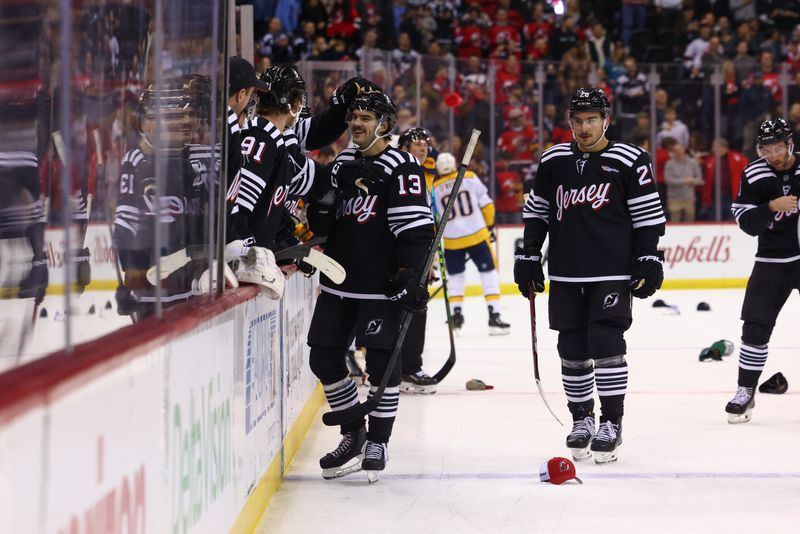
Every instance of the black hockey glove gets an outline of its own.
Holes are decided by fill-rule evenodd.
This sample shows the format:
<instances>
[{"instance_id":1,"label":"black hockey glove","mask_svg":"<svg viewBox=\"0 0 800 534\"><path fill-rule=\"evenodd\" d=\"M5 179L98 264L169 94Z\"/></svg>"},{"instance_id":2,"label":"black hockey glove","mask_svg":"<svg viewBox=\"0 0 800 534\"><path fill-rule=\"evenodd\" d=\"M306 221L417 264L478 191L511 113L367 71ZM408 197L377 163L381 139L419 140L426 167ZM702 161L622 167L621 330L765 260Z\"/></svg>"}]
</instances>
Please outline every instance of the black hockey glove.
<instances>
[{"instance_id":1,"label":"black hockey glove","mask_svg":"<svg viewBox=\"0 0 800 534\"><path fill-rule=\"evenodd\" d=\"M652 296L661 286L664 278L663 271L663 267L664 255L662 251L658 251L652 255L641 256L634 261L631 270L631 281L630 285L631 293L634 297L641 298L646 298Z\"/></svg>"},{"instance_id":2,"label":"black hockey glove","mask_svg":"<svg viewBox=\"0 0 800 534\"><path fill-rule=\"evenodd\" d=\"M72 252L72 261L75 267L75 289L78 294L82 294L87 286L91 283L91 264L90 251L88 247L81 249Z\"/></svg>"},{"instance_id":3,"label":"black hockey glove","mask_svg":"<svg viewBox=\"0 0 800 534\"><path fill-rule=\"evenodd\" d=\"M532 285L534 292L543 292L545 288L544 275L541 260L541 253L537 251L526 250L521 247L517 247L515 251L514 279L522 295L528 299L531 285Z\"/></svg>"},{"instance_id":4,"label":"black hockey glove","mask_svg":"<svg viewBox=\"0 0 800 534\"><path fill-rule=\"evenodd\" d=\"M124 316L132 315L137 310L137 302L129 289L122 285L119 285L115 292L115 300L117 304L117 311L119 315Z\"/></svg>"},{"instance_id":5,"label":"black hockey glove","mask_svg":"<svg viewBox=\"0 0 800 534\"><path fill-rule=\"evenodd\" d=\"M331 170L331 174L332 182L337 188L342 189L354 188L366 194L374 193L377 187L382 181L382 179L385 174L383 169L362 159L335 163Z\"/></svg>"},{"instance_id":6,"label":"black hockey glove","mask_svg":"<svg viewBox=\"0 0 800 534\"><path fill-rule=\"evenodd\" d=\"M333 94L330 100L330 105L350 105L355 98L362 93L381 92L381 88L373 82L362 77L355 77L350 79L336 89Z\"/></svg>"},{"instance_id":7,"label":"black hockey glove","mask_svg":"<svg viewBox=\"0 0 800 534\"><path fill-rule=\"evenodd\" d=\"M412 313L425 312L428 299L428 291L418 285L418 277L415 270L409 269L401 269L389 279L389 289L386 294L389 299Z\"/></svg>"}]
</instances>

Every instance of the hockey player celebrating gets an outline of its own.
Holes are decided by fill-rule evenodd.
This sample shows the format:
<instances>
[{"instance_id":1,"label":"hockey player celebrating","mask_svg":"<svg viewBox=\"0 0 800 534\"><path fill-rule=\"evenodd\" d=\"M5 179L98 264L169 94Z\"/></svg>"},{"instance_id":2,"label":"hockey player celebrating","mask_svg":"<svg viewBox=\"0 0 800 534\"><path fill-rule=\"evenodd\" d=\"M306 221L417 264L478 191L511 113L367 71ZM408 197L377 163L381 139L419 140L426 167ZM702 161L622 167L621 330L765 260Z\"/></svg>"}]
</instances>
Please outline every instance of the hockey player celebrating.
<instances>
[{"instance_id":1,"label":"hockey player celebrating","mask_svg":"<svg viewBox=\"0 0 800 534\"><path fill-rule=\"evenodd\" d=\"M464 293L466 262L467 257L472 260L480 273L483 290L487 305L489 318L488 323L490 335L507 335L511 326L500 318L500 279L491 245L495 211L493 203L485 186L473 172L467 170L453 210L444 232L444 249L453 324L455 328L460 329L465 321L462 309ZM446 207L457 173L456 159L452 154L445 152L438 155L436 164L439 176L434 183L435 196L441 212Z\"/></svg>"},{"instance_id":2,"label":"hockey player celebrating","mask_svg":"<svg viewBox=\"0 0 800 534\"><path fill-rule=\"evenodd\" d=\"M659 237L664 234L665 218L654 180L650 156L636 145L608 140L605 135L610 119L610 106L603 90L580 88L569 103L569 119L575 142L555 145L542 154L536 179L523 210L524 246L516 251L514 275L520 291L526 298L545 289L540 247L549 233L549 270L550 281L549 316L550 328L558 331L558 351L562 365L562 378L574 426L565 441L576 460L588 458L593 451L597 463L616 461L622 439L622 419L628 372L624 334L632 322L632 297L647 298L660 288L663 278L663 255L657 248ZM596 381L601 406L600 425L595 434L594 387Z\"/></svg>"},{"instance_id":3,"label":"hockey player celebrating","mask_svg":"<svg viewBox=\"0 0 800 534\"><path fill-rule=\"evenodd\" d=\"M400 388L402 392L411 393L432 394L436 392L436 381L422 369L422 354L424 349L427 318L427 311L422 311L414 315L405 340L402 353L401 376ZM429 133L423 128L416 127L408 130L399 137L398 144L399 148L414 155L423 166L425 170L425 180L428 193L432 190L432 186L436 175L434 151Z\"/></svg>"},{"instance_id":4,"label":"hockey player celebrating","mask_svg":"<svg viewBox=\"0 0 800 534\"><path fill-rule=\"evenodd\" d=\"M749 422L754 404L755 389L768 356L768 345L777 317L793 289L800 289L800 246L798 242L798 197L800 193L800 162L792 141L792 128L781 118L762 122L757 137L757 150L760 158L747 165L743 172L738 196L730 207L740 228L749 235L759 237L754 267L748 282L741 313L743 323L739 357L738 386L734 397L725 407L730 424Z\"/></svg>"},{"instance_id":5,"label":"hockey player celebrating","mask_svg":"<svg viewBox=\"0 0 800 534\"><path fill-rule=\"evenodd\" d=\"M355 148L348 148L338 155L331 169L331 185L336 189L335 216L326 245L326 253L345 267L348 276L340 286L321 276L320 290L308 336L311 369L321 381L332 411L353 407L358 401L356 384L348 375L345 359L351 332L355 331L357 345L365 347L367 371L373 384L380 383L384 373L391 373L388 385L376 410L369 414L368 431L363 419L341 425L342 439L338 447L320 460L324 478L336 478L362 469L369 472L371 481L386 467L388 444L398 407L400 378L399 365L387 370L387 364L398 335L401 308L416 310L423 309L428 295L417 286L418 274L432 241L433 222L426 194L422 168L412 155L389 146L388 137L396 121L396 110L390 98L381 92L370 92L357 97L350 106L348 122ZM378 388L371 386L370 395Z\"/></svg>"}]
</instances>

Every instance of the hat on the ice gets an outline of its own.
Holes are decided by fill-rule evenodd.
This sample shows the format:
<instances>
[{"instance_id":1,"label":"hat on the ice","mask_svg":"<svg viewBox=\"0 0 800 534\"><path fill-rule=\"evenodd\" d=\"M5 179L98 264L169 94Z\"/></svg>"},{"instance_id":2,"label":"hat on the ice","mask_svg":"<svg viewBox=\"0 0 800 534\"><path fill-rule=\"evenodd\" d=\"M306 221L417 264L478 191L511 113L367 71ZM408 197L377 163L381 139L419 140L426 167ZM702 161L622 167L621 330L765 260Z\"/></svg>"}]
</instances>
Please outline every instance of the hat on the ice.
<instances>
[{"instance_id":1,"label":"hat on the ice","mask_svg":"<svg viewBox=\"0 0 800 534\"><path fill-rule=\"evenodd\" d=\"M555 457L541 464L539 471L540 481L547 482L558 485L573 479L582 485L582 481L577 477L574 463L569 459L562 457Z\"/></svg>"},{"instance_id":2,"label":"hat on the ice","mask_svg":"<svg viewBox=\"0 0 800 534\"><path fill-rule=\"evenodd\" d=\"M784 394L788 389L788 382L781 372L778 372L759 386L759 392L771 394Z\"/></svg>"},{"instance_id":3,"label":"hat on the ice","mask_svg":"<svg viewBox=\"0 0 800 534\"><path fill-rule=\"evenodd\" d=\"M711 309L709 304L705 302L699 302L697 306L697 311L710 311Z\"/></svg>"},{"instance_id":4,"label":"hat on the ice","mask_svg":"<svg viewBox=\"0 0 800 534\"><path fill-rule=\"evenodd\" d=\"M653 302L652 307L656 308L661 307L665 307L669 306L665 303L665 301L661 299L657 299Z\"/></svg>"}]
</instances>

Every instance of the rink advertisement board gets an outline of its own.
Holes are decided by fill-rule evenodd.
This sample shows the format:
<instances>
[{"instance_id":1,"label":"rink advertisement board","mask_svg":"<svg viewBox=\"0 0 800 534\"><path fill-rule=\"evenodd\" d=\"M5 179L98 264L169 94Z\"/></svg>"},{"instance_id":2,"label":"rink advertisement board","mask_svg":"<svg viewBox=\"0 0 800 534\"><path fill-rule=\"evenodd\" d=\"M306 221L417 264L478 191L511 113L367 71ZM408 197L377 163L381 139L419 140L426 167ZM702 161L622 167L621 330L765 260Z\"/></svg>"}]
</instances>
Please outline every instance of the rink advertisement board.
<instances>
[{"instance_id":1,"label":"rink advertisement board","mask_svg":"<svg viewBox=\"0 0 800 534\"><path fill-rule=\"evenodd\" d=\"M286 299L277 302L247 286L199 306L186 316L172 315L170 321L146 321L130 327L131 337L122 334L115 343L99 339L70 354L58 354L42 359L29 373L45 389L7 388L0 392L0 532L60 534L106 533L210 533L252 531L287 463L314 414L317 383L308 365L307 331L317 291L317 281L297 275L286 282ZM51 364L65 374L38 380L49 373ZM89 363L76 369L71 362L76 360Z\"/></svg>"},{"instance_id":2,"label":"rink advertisement board","mask_svg":"<svg viewBox=\"0 0 800 534\"><path fill-rule=\"evenodd\" d=\"M665 287L684 288L743 287L752 269L758 240L742 232L734 223L716 224L667 224L665 235L659 241L659 248L665 252ZM500 226L497 231L496 252L502 283L512 286L514 281L513 272L514 248L522 242L523 226L519 225ZM467 285L481 285L477 271L467 271ZM509 289L517 290L515 285Z\"/></svg>"}]
</instances>

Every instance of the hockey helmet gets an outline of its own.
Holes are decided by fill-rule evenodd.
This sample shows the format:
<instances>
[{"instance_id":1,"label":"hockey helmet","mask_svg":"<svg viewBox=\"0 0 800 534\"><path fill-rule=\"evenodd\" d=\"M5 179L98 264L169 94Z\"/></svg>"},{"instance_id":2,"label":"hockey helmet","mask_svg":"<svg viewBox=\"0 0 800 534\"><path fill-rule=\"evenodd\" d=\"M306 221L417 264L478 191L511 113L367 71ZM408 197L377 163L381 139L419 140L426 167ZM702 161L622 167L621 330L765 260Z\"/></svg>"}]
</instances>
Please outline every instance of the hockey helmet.
<instances>
[{"instance_id":1,"label":"hockey helmet","mask_svg":"<svg viewBox=\"0 0 800 534\"><path fill-rule=\"evenodd\" d=\"M437 172L441 175L446 175L455 172L457 168L456 157L455 159L454 155L448 152L441 152L438 156L436 163Z\"/></svg>"},{"instance_id":2,"label":"hockey helmet","mask_svg":"<svg viewBox=\"0 0 800 534\"><path fill-rule=\"evenodd\" d=\"M261 108L279 108L288 107L292 112L292 104L299 99L303 102L301 107L305 106L306 96L306 87L305 82L297 69L293 66L272 66L261 74L260 79L269 89L265 92L257 91L257 97Z\"/></svg>"},{"instance_id":3,"label":"hockey helmet","mask_svg":"<svg viewBox=\"0 0 800 534\"><path fill-rule=\"evenodd\" d=\"M575 113L582 112L599 112L604 118L609 115L611 107L608 99L604 91L598 88L579 88L575 93L570 101L568 109L569 117L573 117Z\"/></svg>"},{"instance_id":4,"label":"hockey helmet","mask_svg":"<svg viewBox=\"0 0 800 534\"><path fill-rule=\"evenodd\" d=\"M140 117L140 132L148 144L154 147L156 128L155 117L160 114L163 128L162 148L180 148L190 141L195 129L196 125L193 115L197 112L194 102L191 84L185 79L181 78L165 81L157 87L155 83L149 84L139 97L138 106Z\"/></svg>"},{"instance_id":5,"label":"hockey helmet","mask_svg":"<svg viewBox=\"0 0 800 534\"><path fill-rule=\"evenodd\" d=\"M760 125L757 137L757 144L762 146L789 140L792 136L792 129L782 117L765 121Z\"/></svg>"},{"instance_id":6,"label":"hockey helmet","mask_svg":"<svg viewBox=\"0 0 800 534\"><path fill-rule=\"evenodd\" d=\"M423 141L427 143L428 147L431 147L431 138L429 133L425 128L415 127L407 130L400 135L398 142L399 149L407 149L412 142L418 142Z\"/></svg>"},{"instance_id":7,"label":"hockey helmet","mask_svg":"<svg viewBox=\"0 0 800 534\"><path fill-rule=\"evenodd\" d=\"M389 128L381 137L389 134L394 127L396 122L396 109L395 105L390 97L384 93L375 91L377 92L362 93L354 99L349 108L346 118L346 122L350 122L353 110L372 112L375 114L379 124L378 131L382 124L387 124Z\"/></svg>"}]
</instances>

